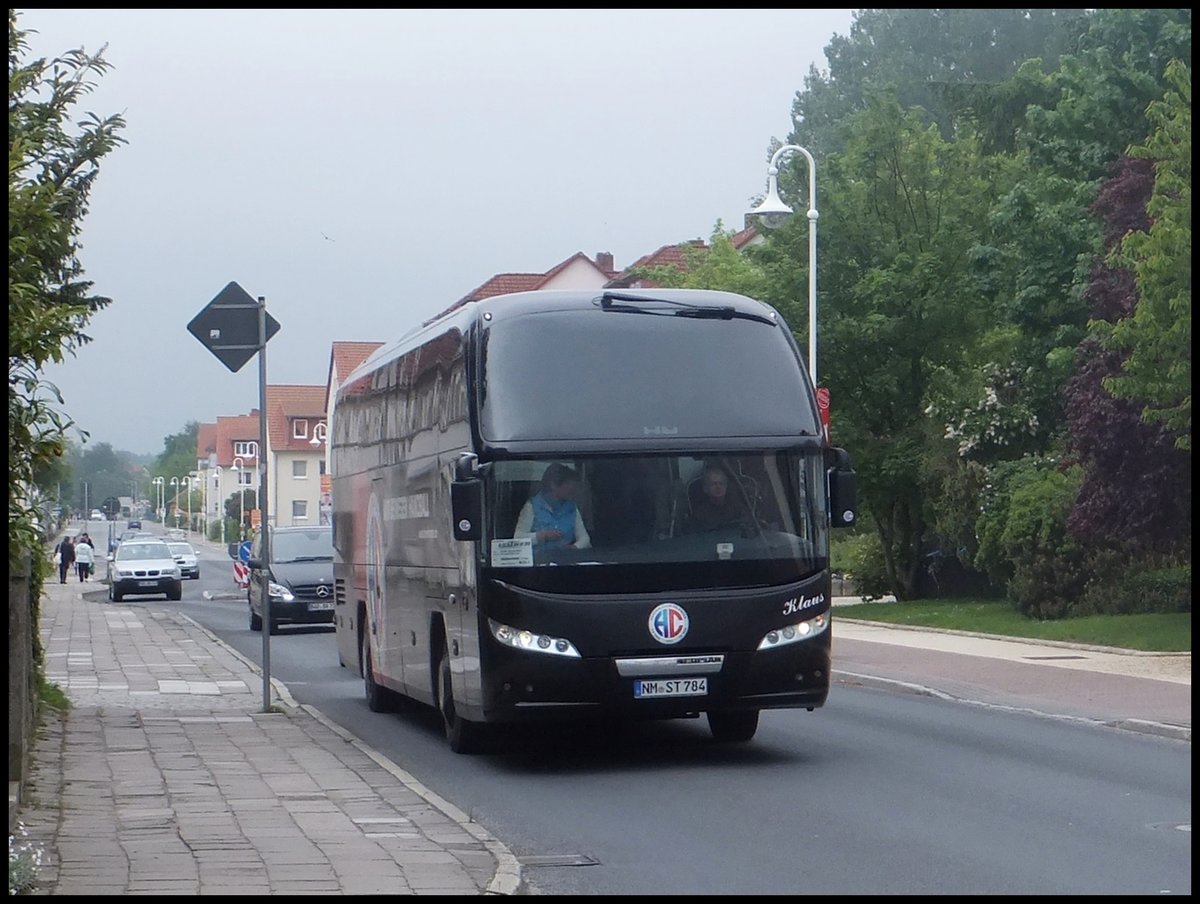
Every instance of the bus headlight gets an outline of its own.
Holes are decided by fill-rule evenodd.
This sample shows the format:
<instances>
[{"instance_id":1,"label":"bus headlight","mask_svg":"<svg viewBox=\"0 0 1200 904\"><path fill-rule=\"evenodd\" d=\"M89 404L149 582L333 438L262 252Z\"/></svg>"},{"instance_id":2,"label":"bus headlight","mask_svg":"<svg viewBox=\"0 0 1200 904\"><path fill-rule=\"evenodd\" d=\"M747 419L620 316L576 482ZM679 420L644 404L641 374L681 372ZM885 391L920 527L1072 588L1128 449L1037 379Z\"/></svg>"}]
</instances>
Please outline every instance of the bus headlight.
<instances>
[{"instance_id":1,"label":"bus headlight","mask_svg":"<svg viewBox=\"0 0 1200 904\"><path fill-rule=\"evenodd\" d=\"M576 648L567 640L512 627L489 619L489 627L494 638L504 645L516 649L574 658L582 658Z\"/></svg>"},{"instance_id":2,"label":"bus headlight","mask_svg":"<svg viewBox=\"0 0 1200 904\"><path fill-rule=\"evenodd\" d=\"M810 639L827 630L829 623L829 612L824 612L809 619L768 632L759 643L757 650L766 650Z\"/></svg>"}]
</instances>

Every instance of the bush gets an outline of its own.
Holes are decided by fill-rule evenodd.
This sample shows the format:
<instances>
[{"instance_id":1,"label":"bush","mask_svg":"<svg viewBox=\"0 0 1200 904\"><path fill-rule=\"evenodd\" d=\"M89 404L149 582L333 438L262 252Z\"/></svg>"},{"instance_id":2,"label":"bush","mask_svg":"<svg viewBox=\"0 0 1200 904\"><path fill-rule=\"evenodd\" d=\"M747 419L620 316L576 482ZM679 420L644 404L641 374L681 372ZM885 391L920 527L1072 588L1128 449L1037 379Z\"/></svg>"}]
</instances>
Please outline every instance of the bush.
<instances>
[{"instance_id":1,"label":"bush","mask_svg":"<svg viewBox=\"0 0 1200 904\"><path fill-rule=\"evenodd\" d=\"M856 594L866 599L876 599L892 592L884 560L882 545L878 535L873 529L847 534L839 531L831 545L831 570L842 573L853 582Z\"/></svg>"},{"instance_id":2,"label":"bush","mask_svg":"<svg viewBox=\"0 0 1200 904\"><path fill-rule=\"evenodd\" d=\"M1192 591L1190 565L1127 571L1118 574L1110 572L1094 578L1087 586L1077 608L1078 614L1110 614L1175 613L1190 612Z\"/></svg>"},{"instance_id":3,"label":"bush","mask_svg":"<svg viewBox=\"0 0 1200 904\"><path fill-rule=\"evenodd\" d=\"M1026 617L1039 620L1055 620L1079 614L1078 606L1088 579L1085 558L1077 547L1067 544L1058 550L1040 550L1031 555L1024 556L1016 564L1014 576L1008 586L1008 595L1017 611Z\"/></svg>"}]
</instances>

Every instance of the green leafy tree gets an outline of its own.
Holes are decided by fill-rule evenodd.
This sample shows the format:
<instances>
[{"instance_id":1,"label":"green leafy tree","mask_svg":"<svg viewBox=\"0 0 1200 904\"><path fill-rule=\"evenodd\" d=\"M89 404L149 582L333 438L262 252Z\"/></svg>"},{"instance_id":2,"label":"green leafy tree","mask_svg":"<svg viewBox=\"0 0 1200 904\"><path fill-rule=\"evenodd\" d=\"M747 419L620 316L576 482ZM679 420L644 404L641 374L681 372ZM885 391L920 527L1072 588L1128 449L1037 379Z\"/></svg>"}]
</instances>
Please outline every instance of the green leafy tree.
<instances>
[{"instance_id":1,"label":"green leafy tree","mask_svg":"<svg viewBox=\"0 0 1200 904\"><path fill-rule=\"evenodd\" d=\"M995 174L969 137L948 143L917 111L903 111L895 98L882 94L846 126L846 150L823 161L819 243L819 380L831 389L833 438L852 452L859 476L860 500L876 528L891 589L900 599L916 597L922 584L933 494L941 482L949 442L942 425L927 414L928 407L958 384L993 317L974 272L973 249L988 239L986 213L995 192ZM806 324L807 278L807 222L803 216L793 218L752 255L767 276L768 298L795 324Z\"/></svg>"},{"instance_id":2,"label":"green leafy tree","mask_svg":"<svg viewBox=\"0 0 1200 904\"><path fill-rule=\"evenodd\" d=\"M1142 415L1148 422L1163 424L1175 434L1178 448L1190 450L1191 404L1191 174L1191 88L1190 67L1178 59L1168 65L1167 76L1172 86L1163 99L1150 104L1147 115L1157 127L1146 143L1130 150L1132 156L1155 160L1154 189L1147 209L1152 221L1148 231L1129 231L1114 258L1114 264L1130 266L1134 270L1139 298L1132 317L1123 318L1107 329L1109 348L1128 353L1121 374L1105 380L1104 386L1117 397L1146 402Z\"/></svg>"},{"instance_id":3,"label":"green leafy tree","mask_svg":"<svg viewBox=\"0 0 1200 904\"><path fill-rule=\"evenodd\" d=\"M829 66L825 73L813 66L791 110L796 127L792 140L822 157L844 148L846 122L869 107L871 94L892 87L903 109L919 108L927 121L936 123L947 139L954 134L958 110L977 87L1001 84L1014 75L1024 61L1040 57L1050 69L1056 68L1060 54L1069 48L1086 18L1084 9L866 9L856 12L849 36L835 35L825 50ZM989 106L990 111L1006 110L1017 116L1028 100L1022 93L1004 107Z\"/></svg>"},{"instance_id":4,"label":"green leafy tree","mask_svg":"<svg viewBox=\"0 0 1200 904\"><path fill-rule=\"evenodd\" d=\"M111 301L89 293L93 284L81 279L78 236L101 160L124 140L118 136L125 123L119 115L101 118L89 113L75 120L74 108L94 86L94 79L109 67L100 54L90 55L75 49L54 60L28 59L27 33L18 26L19 13L9 9L9 461L9 566L37 545L35 476L63 452L71 420L61 411L64 401L57 388L43 378L44 366L62 359L90 338L83 332L91 317Z\"/></svg>"},{"instance_id":5,"label":"green leafy tree","mask_svg":"<svg viewBox=\"0 0 1200 904\"><path fill-rule=\"evenodd\" d=\"M161 476L164 480L163 493L168 514L174 510L177 500L179 512L186 512L188 508L189 491L182 480L196 470L198 458L197 451L199 425L198 421L189 421L181 432L164 437L164 450L149 467L150 478ZM197 489L191 497L191 509L194 514L202 508L202 494ZM171 485L172 477L179 481L175 487Z\"/></svg>"}]
</instances>

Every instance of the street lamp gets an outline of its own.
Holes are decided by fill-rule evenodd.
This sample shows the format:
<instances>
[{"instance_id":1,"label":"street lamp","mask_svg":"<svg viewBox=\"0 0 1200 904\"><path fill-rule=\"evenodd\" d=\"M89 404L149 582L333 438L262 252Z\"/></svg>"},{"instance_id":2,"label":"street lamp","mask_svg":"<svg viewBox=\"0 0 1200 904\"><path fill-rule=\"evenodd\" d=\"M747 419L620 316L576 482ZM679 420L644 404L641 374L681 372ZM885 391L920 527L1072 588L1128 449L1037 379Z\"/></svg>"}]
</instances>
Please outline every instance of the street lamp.
<instances>
[{"instance_id":1,"label":"street lamp","mask_svg":"<svg viewBox=\"0 0 1200 904\"><path fill-rule=\"evenodd\" d=\"M244 506L245 500L245 485L243 474L245 470L244 465L244 460L240 457L235 457L232 463L232 467L236 470L239 489L239 541L245 538L245 523L246 515Z\"/></svg>"},{"instance_id":2,"label":"street lamp","mask_svg":"<svg viewBox=\"0 0 1200 904\"><path fill-rule=\"evenodd\" d=\"M177 529L179 525L178 510L178 498L179 492L178 488L180 482L178 477L172 477L169 482L173 489L173 500L174 512Z\"/></svg>"},{"instance_id":3,"label":"street lamp","mask_svg":"<svg viewBox=\"0 0 1200 904\"><path fill-rule=\"evenodd\" d=\"M778 192L777 176L779 171L778 162L785 151L798 151L807 159L809 174L809 208L807 212L809 228L809 371L814 389L817 384L817 314L816 281L817 266L816 253L817 219L815 163L812 154L806 149L797 145L783 145L771 156L768 168L768 189L766 198L748 213L757 216L765 228L772 229L782 224L793 212L792 208L782 201Z\"/></svg>"},{"instance_id":4,"label":"street lamp","mask_svg":"<svg viewBox=\"0 0 1200 904\"><path fill-rule=\"evenodd\" d=\"M217 512L220 524L220 541L223 547L225 544L225 518L224 514L221 510L221 498L222 494L221 479L222 469L218 464L214 468L214 472L217 488Z\"/></svg>"},{"instance_id":5,"label":"street lamp","mask_svg":"<svg viewBox=\"0 0 1200 904\"><path fill-rule=\"evenodd\" d=\"M182 482L187 488L186 500L187 506L187 530L189 534L192 528L191 500L193 484L193 480L190 475L182 478Z\"/></svg>"},{"instance_id":6,"label":"street lamp","mask_svg":"<svg viewBox=\"0 0 1200 904\"><path fill-rule=\"evenodd\" d=\"M165 479L161 476L153 478L152 483L157 488L157 512L159 520L165 526Z\"/></svg>"}]
</instances>

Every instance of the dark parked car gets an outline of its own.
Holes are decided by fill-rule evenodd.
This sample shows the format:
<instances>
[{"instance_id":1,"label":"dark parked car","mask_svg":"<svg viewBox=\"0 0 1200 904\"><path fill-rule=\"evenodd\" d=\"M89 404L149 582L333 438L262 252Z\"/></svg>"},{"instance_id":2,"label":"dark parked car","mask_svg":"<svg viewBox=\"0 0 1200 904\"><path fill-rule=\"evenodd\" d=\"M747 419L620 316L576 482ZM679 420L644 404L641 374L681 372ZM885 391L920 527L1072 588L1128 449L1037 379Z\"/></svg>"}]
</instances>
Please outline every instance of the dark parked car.
<instances>
[{"instance_id":1,"label":"dark parked car","mask_svg":"<svg viewBox=\"0 0 1200 904\"><path fill-rule=\"evenodd\" d=\"M250 582L248 590L249 624L251 630L260 631L263 626L261 578L264 571L268 574L271 610L270 634L277 633L280 624L334 624L333 546L331 526L269 528L269 563L262 560L263 532L256 535L251 549Z\"/></svg>"},{"instance_id":2,"label":"dark parked car","mask_svg":"<svg viewBox=\"0 0 1200 904\"><path fill-rule=\"evenodd\" d=\"M141 520L133 519L128 521L127 529L132 530L140 530L142 526Z\"/></svg>"}]
</instances>

